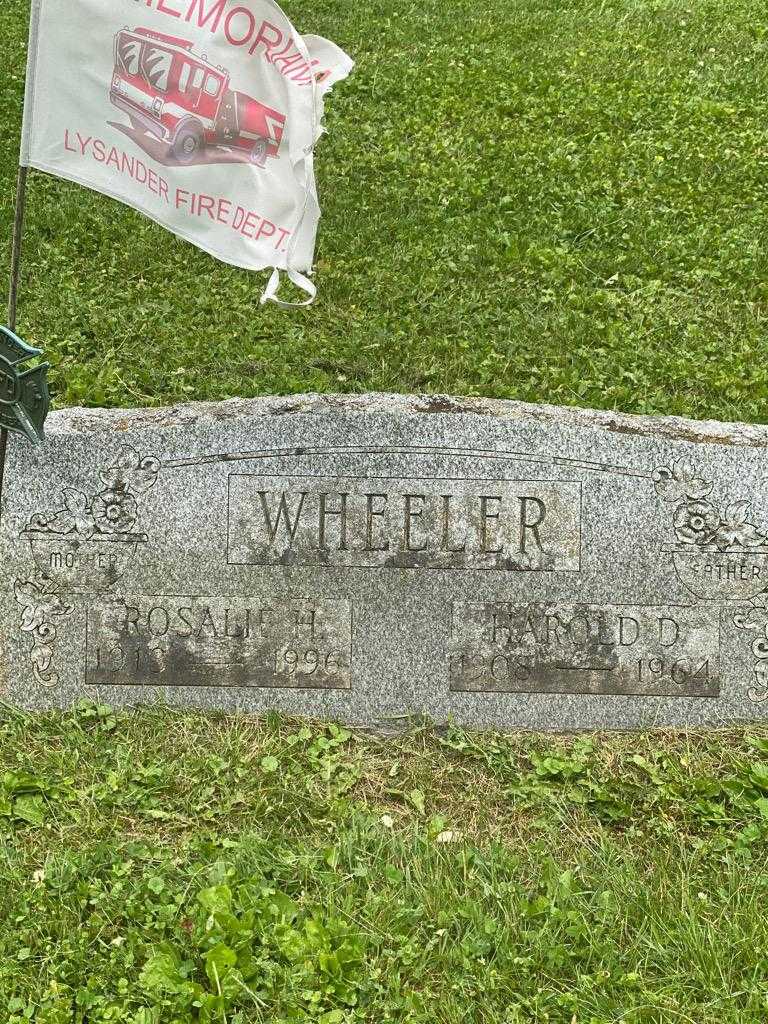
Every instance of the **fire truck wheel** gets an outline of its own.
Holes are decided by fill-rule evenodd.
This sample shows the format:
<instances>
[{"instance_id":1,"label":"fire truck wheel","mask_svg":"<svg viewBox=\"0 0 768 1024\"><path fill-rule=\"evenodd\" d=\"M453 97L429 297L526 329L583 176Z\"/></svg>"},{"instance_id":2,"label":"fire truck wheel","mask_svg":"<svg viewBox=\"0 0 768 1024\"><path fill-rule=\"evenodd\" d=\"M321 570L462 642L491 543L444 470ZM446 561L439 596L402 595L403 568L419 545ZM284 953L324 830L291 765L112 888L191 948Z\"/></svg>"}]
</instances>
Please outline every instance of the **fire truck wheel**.
<instances>
[{"instance_id":1,"label":"fire truck wheel","mask_svg":"<svg viewBox=\"0 0 768 1024\"><path fill-rule=\"evenodd\" d=\"M250 152L250 159L252 163L260 167L264 167L266 164L267 152L267 140L263 138L256 141Z\"/></svg>"},{"instance_id":2,"label":"fire truck wheel","mask_svg":"<svg viewBox=\"0 0 768 1024\"><path fill-rule=\"evenodd\" d=\"M182 127L177 134L172 147L172 153L175 159L181 163L190 163L201 151L203 144L203 137L201 132L196 128L192 126L190 127Z\"/></svg>"}]
</instances>

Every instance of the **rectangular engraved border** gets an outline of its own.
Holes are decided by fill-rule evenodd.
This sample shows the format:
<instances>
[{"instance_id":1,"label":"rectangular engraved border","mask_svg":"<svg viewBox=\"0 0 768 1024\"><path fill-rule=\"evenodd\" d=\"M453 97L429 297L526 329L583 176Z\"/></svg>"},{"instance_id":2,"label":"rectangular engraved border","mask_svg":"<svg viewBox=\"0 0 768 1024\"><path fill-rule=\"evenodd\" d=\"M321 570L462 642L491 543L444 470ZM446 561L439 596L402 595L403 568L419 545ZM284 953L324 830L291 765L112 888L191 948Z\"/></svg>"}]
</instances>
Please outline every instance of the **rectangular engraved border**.
<instances>
[{"instance_id":1,"label":"rectangular engraved border","mask_svg":"<svg viewBox=\"0 0 768 1024\"><path fill-rule=\"evenodd\" d=\"M337 686L289 686L277 684L269 686L237 683L212 684L189 682L179 683L101 682L88 682L90 602L85 609L85 659L83 667L84 686L96 689L105 688L132 690L168 689L175 690L183 689L228 690L257 690L265 692L276 690L287 693L294 692L311 692L317 694L330 693L334 694L349 693L354 689L355 675L353 656L354 650L354 628L355 622L354 601L346 599L335 599L298 597L285 599L289 601L300 600L340 604L347 606L349 615L349 657L348 684ZM150 594L130 594L129 596L149 599L172 600L200 599L204 595ZM233 595L208 595L216 600L226 600Z\"/></svg>"},{"instance_id":2,"label":"rectangular engraved border","mask_svg":"<svg viewBox=\"0 0 768 1024\"><path fill-rule=\"evenodd\" d=\"M471 483L496 482L504 484L526 483L539 484L567 484L578 488L579 503L578 522L578 569L515 569L512 573L559 573L575 575L582 572L583 532L583 481L552 478L514 478L506 479L479 477L385 475L370 476L359 474L344 474L342 478L352 480L410 480L422 482L440 481L447 482L455 481ZM295 566L300 569L371 571L391 569L410 572L425 571L464 572L499 572L505 575L510 571L488 566L451 567L437 566L413 566L327 565L319 563ZM277 563L261 563L234 561L230 559L231 483L233 477L274 477L282 474L262 471L250 473L228 473L227 480L226 552L226 564L263 569L279 567ZM283 475L302 479L333 479L326 473L287 473Z\"/></svg>"},{"instance_id":3,"label":"rectangular engraved border","mask_svg":"<svg viewBox=\"0 0 768 1024\"><path fill-rule=\"evenodd\" d=\"M661 699L722 700L723 673L722 656L723 620L726 609L719 606L713 609L703 605L700 609L717 613L717 645L718 671L717 692L711 693L688 694L677 692L666 692L648 693L644 691L604 692L600 693L587 689L558 689L536 690L520 687L469 690L452 688L450 662L453 655L452 646L454 635L454 617L456 604L525 604L513 601L483 602L452 601L450 607L449 635L446 665L448 688L451 696L480 697L485 699L515 694L536 697L569 696L586 696L601 699L630 698ZM665 608L689 610L700 606L694 604L666 603L649 604L601 602L582 602L553 601L548 603L567 605L574 608L607 607L618 609L631 608L641 608L646 609Z\"/></svg>"}]
</instances>

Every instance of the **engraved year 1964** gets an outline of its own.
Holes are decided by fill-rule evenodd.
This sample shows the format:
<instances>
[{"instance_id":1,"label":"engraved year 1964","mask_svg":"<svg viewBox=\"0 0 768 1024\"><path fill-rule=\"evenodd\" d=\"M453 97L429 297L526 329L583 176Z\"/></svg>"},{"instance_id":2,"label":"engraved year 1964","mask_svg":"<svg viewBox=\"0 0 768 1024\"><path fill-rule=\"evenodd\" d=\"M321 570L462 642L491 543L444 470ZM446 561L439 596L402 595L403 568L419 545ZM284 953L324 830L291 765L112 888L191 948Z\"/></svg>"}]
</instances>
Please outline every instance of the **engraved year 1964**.
<instances>
[{"instance_id":1,"label":"engraved year 1964","mask_svg":"<svg viewBox=\"0 0 768 1024\"><path fill-rule=\"evenodd\" d=\"M623 694L685 696L717 696L720 685L720 622L718 609L675 606L512 605L503 602L484 605L460 603L454 604L450 662L450 686L455 691Z\"/></svg>"}]
</instances>

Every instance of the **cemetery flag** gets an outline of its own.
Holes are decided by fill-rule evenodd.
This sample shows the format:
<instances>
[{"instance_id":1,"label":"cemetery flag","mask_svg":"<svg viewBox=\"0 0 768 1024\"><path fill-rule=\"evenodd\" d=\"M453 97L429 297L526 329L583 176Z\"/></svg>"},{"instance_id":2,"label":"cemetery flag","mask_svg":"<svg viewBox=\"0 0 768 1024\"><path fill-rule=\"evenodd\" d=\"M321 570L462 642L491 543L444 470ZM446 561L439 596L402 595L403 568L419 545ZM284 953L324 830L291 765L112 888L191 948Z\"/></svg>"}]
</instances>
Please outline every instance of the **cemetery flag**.
<instances>
[{"instance_id":1,"label":"cemetery flag","mask_svg":"<svg viewBox=\"0 0 768 1024\"><path fill-rule=\"evenodd\" d=\"M32 0L32 9L21 163L79 183L122 201L221 260L249 270L275 269L262 301L277 300L280 269L313 301L316 288L310 280L319 212L312 153L322 130L323 98L333 84L349 75L354 63L332 42L317 36L300 36L277 4L269 0Z\"/></svg>"}]
</instances>

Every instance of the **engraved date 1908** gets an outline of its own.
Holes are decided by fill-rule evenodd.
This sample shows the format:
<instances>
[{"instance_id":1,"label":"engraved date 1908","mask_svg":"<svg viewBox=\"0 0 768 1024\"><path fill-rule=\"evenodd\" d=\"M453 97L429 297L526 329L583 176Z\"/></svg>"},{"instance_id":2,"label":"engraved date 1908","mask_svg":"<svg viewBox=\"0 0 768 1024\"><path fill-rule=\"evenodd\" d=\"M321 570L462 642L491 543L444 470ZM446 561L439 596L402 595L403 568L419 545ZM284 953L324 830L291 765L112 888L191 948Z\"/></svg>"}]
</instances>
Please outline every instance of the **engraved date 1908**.
<instances>
[{"instance_id":1,"label":"engraved date 1908","mask_svg":"<svg viewBox=\"0 0 768 1024\"><path fill-rule=\"evenodd\" d=\"M485 604L455 604L452 622L451 690L461 692L575 693L707 697L720 693L720 624L718 611L678 606L619 606L515 605L501 602Z\"/></svg>"}]
</instances>

